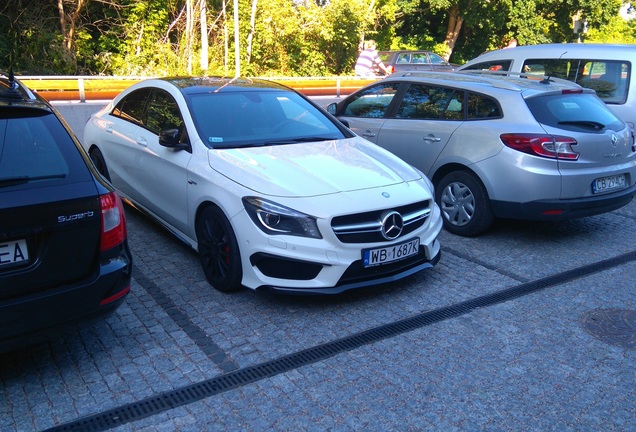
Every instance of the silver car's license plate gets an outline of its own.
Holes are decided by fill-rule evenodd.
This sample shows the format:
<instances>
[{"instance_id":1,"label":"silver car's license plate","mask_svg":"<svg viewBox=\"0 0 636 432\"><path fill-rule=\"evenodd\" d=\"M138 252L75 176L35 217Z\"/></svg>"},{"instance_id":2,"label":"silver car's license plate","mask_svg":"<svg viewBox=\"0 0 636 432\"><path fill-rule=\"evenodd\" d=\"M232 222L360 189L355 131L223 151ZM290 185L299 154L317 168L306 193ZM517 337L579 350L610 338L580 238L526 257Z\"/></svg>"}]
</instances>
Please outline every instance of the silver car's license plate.
<instances>
[{"instance_id":1,"label":"silver car's license plate","mask_svg":"<svg viewBox=\"0 0 636 432\"><path fill-rule=\"evenodd\" d=\"M626 188L626 182L624 173L619 175L611 176L596 179L593 183L593 193L598 193L621 189Z\"/></svg>"},{"instance_id":2,"label":"silver car's license plate","mask_svg":"<svg viewBox=\"0 0 636 432\"><path fill-rule=\"evenodd\" d=\"M387 247L363 250L363 259L364 267L370 267L385 264L404 259L417 254L419 251L419 238L415 238L406 242Z\"/></svg>"},{"instance_id":3,"label":"silver car's license plate","mask_svg":"<svg viewBox=\"0 0 636 432\"><path fill-rule=\"evenodd\" d=\"M0 267L27 261L29 260L29 258L26 240L22 239L12 241L8 241L0 242Z\"/></svg>"}]
</instances>

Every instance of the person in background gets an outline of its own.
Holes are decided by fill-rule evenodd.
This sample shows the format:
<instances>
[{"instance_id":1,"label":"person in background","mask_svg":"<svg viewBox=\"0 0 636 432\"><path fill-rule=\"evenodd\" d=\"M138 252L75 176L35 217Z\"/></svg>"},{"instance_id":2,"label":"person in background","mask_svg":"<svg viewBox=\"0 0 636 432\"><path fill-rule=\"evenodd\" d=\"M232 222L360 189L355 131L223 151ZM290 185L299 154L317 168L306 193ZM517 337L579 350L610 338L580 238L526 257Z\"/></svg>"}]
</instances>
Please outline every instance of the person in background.
<instances>
[{"instance_id":1,"label":"person in background","mask_svg":"<svg viewBox=\"0 0 636 432\"><path fill-rule=\"evenodd\" d=\"M505 47L503 47L503 49L512 48L516 47L518 44L516 39L515 38L511 38L513 39L510 39Z\"/></svg>"},{"instance_id":2,"label":"person in background","mask_svg":"<svg viewBox=\"0 0 636 432\"><path fill-rule=\"evenodd\" d=\"M376 68L382 71L386 75L390 74L380 58L376 49L376 44L374 40L367 40L364 44L364 50L361 51L355 65L355 72L357 76L368 77L374 77Z\"/></svg>"}]
</instances>

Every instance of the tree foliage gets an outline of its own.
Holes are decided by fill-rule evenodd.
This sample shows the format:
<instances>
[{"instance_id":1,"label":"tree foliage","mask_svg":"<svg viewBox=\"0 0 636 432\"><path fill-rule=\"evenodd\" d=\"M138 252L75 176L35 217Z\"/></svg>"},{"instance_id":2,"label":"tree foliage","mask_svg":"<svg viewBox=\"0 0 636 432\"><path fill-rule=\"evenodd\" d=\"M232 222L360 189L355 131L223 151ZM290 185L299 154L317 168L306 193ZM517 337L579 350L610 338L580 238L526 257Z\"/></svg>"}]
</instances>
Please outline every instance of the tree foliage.
<instances>
[{"instance_id":1,"label":"tree foliage","mask_svg":"<svg viewBox=\"0 0 636 432\"><path fill-rule=\"evenodd\" d=\"M363 40L375 38L380 49L430 49L460 64L487 50L501 48L513 37L522 45L551 42L590 41L636 43L636 25L617 17L622 0L141 0L5 0L0 11L0 69L12 68L20 74L100 74L149 76L193 74L233 75L236 71L234 5L238 4L238 62L242 75L275 76L313 76L350 74ZM575 34L574 19L587 22L587 33Z\"/></svg>"}]
</instances>

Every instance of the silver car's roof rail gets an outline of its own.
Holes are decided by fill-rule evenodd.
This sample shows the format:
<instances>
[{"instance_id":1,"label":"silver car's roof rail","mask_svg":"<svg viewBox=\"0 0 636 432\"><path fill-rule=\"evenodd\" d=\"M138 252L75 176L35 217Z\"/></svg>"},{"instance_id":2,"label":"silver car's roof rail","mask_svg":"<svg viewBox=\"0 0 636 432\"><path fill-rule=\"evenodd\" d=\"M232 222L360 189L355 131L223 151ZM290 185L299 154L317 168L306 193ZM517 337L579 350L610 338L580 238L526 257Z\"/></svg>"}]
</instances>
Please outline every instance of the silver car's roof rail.
<instances>
[{"instance_id":1,"label":"silver car's roof rail","mask_svg":"<svg viewBox=\"0 0 636 432\"><path fill-rule=\"evenodd\" d=\"M572 81L547 75L540 75L522 72L503 71L499 70L498 71L486 70L462 70L454 72L455 73L487 76L495 76L514 77L531 79L545 84L554 83L577 86L578 84Z\"/></svg>"},{"instance_id":2,"label":"silver car's roof rail","mask_svg":"<svg viewBox=\"0 0 636 432\"><path fill-rule=\"evenodd\" d=\"M575 83L567 80L556 78L515 72L499 71L463 70L461 71L450 71L446 72L430 71L413 71L391 74L388 79L392 77L419 77L443 81L464 80L468 77L472 81L497 88L515 91L522 91L530 87L553 85L553 90L564 89L581 89L582 87Z\"/></svg>"}]
</instances>

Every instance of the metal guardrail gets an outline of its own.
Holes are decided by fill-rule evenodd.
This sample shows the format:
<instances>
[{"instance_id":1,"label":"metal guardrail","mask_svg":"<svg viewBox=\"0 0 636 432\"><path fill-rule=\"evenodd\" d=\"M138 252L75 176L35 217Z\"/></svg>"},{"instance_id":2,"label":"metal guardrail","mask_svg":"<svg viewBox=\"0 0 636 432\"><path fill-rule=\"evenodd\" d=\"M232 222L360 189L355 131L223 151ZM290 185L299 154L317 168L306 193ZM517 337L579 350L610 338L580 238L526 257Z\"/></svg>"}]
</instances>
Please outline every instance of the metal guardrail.
<instances>
[{"instance_id":1,"label":"metal guardrail","mask_svg":"<svg viewBox=\"0 0 636 432\"><path fill-rule=\"evenodd\" d=\"M16 76L27 86L49 101L78 101L83 102L95 100L111 100L122 91L133 84L150 77L62 76ZM345 96L364 86L378 80L365 78L343 76L339 77L309 78L265 77L263 78L286 85L308 96Z\"/></svg>"}]
</instances>

